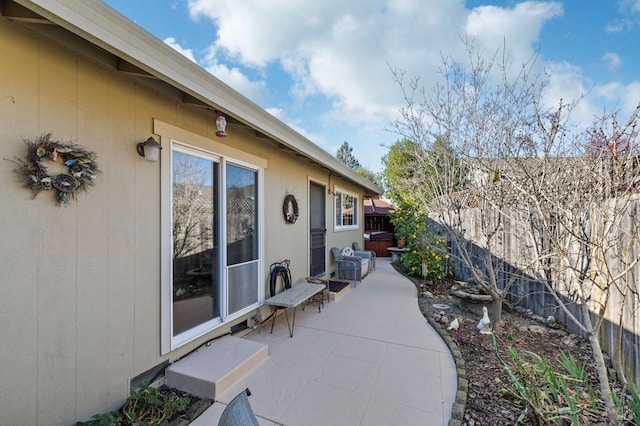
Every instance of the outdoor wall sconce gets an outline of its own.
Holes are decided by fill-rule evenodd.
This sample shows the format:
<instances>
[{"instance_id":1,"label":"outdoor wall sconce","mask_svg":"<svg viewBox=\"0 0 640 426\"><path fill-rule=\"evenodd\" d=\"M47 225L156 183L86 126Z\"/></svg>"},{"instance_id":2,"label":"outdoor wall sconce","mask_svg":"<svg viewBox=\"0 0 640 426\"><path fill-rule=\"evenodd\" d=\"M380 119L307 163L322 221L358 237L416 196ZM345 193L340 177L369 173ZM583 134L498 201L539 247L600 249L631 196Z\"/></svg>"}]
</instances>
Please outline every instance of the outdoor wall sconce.
<instances>
[{"instance_id":1,"label":"outdoor wall sconce","mask_svg":"<svg viewBox=\"0 0 640 426\"><path fill-rule=\"evenodd\" d=\"M162 148L161 144L156 141L153 137L149 137L145 142L138 143L136 148L139 155L149 161L156 162L159 160L159 153Z\"/></svg>"},{"instance_id":2,"label":"outdoor wall sconce","mask_svg":"<svg viewBox=\"0 0 640 426\"><path fill-rule=\"evenodd\" d=\"M225 131L227 122L226 121L225 117L223 115L219 115L216 120L216 127L217 129L216 136L221 137L226 137L227 135Z\"/></svg>"}]
</instances>

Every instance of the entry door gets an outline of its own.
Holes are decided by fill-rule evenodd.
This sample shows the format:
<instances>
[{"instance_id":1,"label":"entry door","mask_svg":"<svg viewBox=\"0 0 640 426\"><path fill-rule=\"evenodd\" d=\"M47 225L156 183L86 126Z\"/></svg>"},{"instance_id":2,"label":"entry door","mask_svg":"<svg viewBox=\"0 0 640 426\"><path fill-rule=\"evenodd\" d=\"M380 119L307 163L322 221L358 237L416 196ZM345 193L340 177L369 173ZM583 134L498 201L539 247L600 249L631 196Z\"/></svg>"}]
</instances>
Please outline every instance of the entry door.
<instances>
[{"instance_id":1,"label":"entry door","mask_svg":"<svg viewBox=\"0 0 640 426\"><path fill-rule=\"evenodd\" d=\"M314 182L310 182L310 207L309 211L310 237L310 258L309 272L311 276L322 276L326 271L326 204L326 186Z\"/></svg>"}]
</instances>

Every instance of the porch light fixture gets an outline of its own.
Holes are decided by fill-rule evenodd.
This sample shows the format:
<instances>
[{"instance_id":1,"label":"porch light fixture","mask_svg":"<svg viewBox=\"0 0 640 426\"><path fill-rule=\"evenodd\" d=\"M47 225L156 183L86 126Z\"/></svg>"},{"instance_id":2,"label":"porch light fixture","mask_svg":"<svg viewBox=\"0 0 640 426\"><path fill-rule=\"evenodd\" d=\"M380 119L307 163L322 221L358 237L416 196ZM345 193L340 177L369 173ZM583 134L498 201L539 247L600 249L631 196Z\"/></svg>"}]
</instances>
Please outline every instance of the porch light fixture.
<instances>
[{"instance_id":1,"label":"porch light fixture","mask_svg":"<svg viewBox=\"0 0 640 426\"><path fill-rule=\"evenodd\" d=\"M216 136L221 137L226 137L227 135L225 131L227 122L226 123L226 119L223 115L219 114L216 120L216 127L217 129Z\"/></svg>"},{"instance_id":2,"label":"porch light fixture","mask_svg":"<svg viewBox=\"0 0 640 426\"><path fill-rule=\"evenodd\" d=\"M161 144L156 141L153 137L149 137L145 142L138 143L136 148L139 155L143 157L147 161L157 162L159 159L159 153L162 148Z\"/></svg>"}]
</instances>

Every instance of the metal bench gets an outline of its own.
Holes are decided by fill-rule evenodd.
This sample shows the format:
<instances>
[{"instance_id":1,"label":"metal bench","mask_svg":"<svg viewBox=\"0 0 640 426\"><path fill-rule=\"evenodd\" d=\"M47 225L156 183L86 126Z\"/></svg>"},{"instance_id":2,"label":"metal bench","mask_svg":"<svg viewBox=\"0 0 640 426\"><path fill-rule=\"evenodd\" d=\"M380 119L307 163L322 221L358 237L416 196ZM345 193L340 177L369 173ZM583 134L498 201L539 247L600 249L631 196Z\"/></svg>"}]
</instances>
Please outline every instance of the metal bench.
<instances>
[{"instance_id":1,"label":"metal bench","mask_svg":"<svg viewBox=\"0 0 640 426\"><path fill-rule=\"evenodd\" d=\"M293 331L295 324L295 319L296 307L308 301L319 293L323 292L326 287L322 284L317 284L304 282L293 286L265 300L264 304L268 305L283 308L285 309L285 314L290 335L290 337L293 337ZM289 322L287 310L289 308L293 308L293 318L291 324ZM277 314L277 310L273 315L271 330L272 334ZM321 305L319 302L318 307L319 313L321 310Z\"/></svg>"}]
</instances>

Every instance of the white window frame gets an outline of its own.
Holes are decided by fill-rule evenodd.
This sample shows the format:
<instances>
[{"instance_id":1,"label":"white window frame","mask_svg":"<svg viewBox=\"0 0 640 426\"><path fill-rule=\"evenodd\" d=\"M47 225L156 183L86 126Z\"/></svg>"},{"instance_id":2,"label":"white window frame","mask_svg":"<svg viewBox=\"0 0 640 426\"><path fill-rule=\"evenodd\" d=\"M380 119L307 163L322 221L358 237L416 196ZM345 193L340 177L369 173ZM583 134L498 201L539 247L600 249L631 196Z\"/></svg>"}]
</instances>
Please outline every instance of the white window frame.
<instances>
[{"instance_id":1,"label":"white window frame","mask_svg":"<svg viewBox=\"0 0 640 426\"><path fill-rule=\"evenodd\" d=\"M227 162L257 171L258 199L257 221L258 225L258 270L263 270L264 258L264 171L267 165L266 160L158 120L154 120L154 133L159 136L163 148L161 152L161 206L160 210L161 222L161 287L160 291L161 305L160 313L161 327L161 355L166 354L258 308L264 301L264 286L259 276L256 284L258 291L258 301L231 315L228 314L227 291L226 214L220 214L220 252L219 259L222 276L222 304L220 316L186 331L176 336L173 335L173 298L172 289L173 283L172 238L172 153L175 147L177 151L198 153L219 163L221 181L219 187L219 210L226 212L226 176L225 167Z\"/></svg>"},{"instance_id":2,"label":"white window frame","mask_svg":"<svg viewBox=\"0 0 640 426\"><path fill-rule=\"evenodd\" d=\"M360 197L355 193L336 187L334 190L334 203L333 214L334 230L338 231L359 229L360 225L360 221L359 219L361 206L360 205ZM352 215L354 223L350 225L343 225L342 222L344 215L342 206L345 204L342 201L344 195L354 197L354 214ZM340 208L340 213L341 223L338 223L338 208ZM339 197L341 201L339 206L337 201Z\"/></svg>"}]
</instances>

